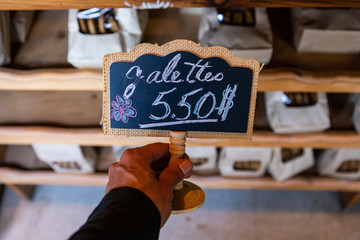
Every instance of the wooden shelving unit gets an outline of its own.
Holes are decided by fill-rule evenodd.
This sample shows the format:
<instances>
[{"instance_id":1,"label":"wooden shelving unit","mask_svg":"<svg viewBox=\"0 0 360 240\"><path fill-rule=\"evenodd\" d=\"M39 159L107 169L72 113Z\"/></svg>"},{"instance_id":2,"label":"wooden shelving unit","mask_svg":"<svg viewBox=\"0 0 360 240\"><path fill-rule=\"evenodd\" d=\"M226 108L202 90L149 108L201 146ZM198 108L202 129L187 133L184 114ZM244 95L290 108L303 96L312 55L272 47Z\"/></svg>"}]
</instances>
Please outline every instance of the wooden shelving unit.
<instances>
[{"instance_id":1,"label":"wooden shelving unit","mask_svg":"<svg viewBox=\"0 0 360 240\"><path fill-rule=\"evenodd\" d=\"M313 58L308 56L300 56L293 65L282 65L288 59L292 59L294 54L290 46L286 46L281 38L274 36L274 52L279 51L288 53L275 58L275 64L268 67L261 72L257 90L261 92L272 91L286 91L344 93L353 93L360 92L360 69L357 65L359 58L345 55L339 57L343 64L332 62L333 66L327 66L334 71L323 69L316 71L312 69L297 67ZM121 1L99 0L61 0L41 1L19 0L3 0L0 4L0 10L32 10L55 9L83 9L95 7L103 8L107 7L114 8L122 7L151 8L212 7L216 6L229 7L360 7L360 0L345 1L323 0L314 1L310 0L303 1L297 0L272 0L268 1L258 0L195 0L191 1L179 0L168 1L156 0L145 2L137 0ZM0 128L0 164L2 145L10 144L21 145L36 143L70 143L88 146L109 146L116 145L137 146L157 141L168 142L168 138L133 137L118 137L104 136L100 128L75 128L36 126L2 126ZM0 91L25 91L103 91L102 70L86 69L50 69L18 70L6 68L0 68ZM329 131L320 133L292 135L281 135L268 131L255 131L252 141L237 140L201 139L187 139L187 145L192 146L210 145L215 146L290 147L334 148L360 148L360 135L353 131ZM227 188L240 189L323 190L347 192L346 201L354 205L355 199L359 199L360 187L360 181L345 181L315 176L300 176L284 182L277 182L268 177L252 179L232 179L221 177L200 177L194 176L191 180L204 188L214 188L218 189ZM49 184L89 185L104 186L107 181L106 173L84 174L61 174L48 171L28 171L5 167L0 167L0 183L6 184L13 189L23 191L18 186L26 185ZM326 65L327 56L315 56L314 61L320 65ZM342 68L351 64L350 69ZM322 64L324 59L326 64Z\"/></svg>"},{"instance_id":2,"label":"wooden shelving unit","mask_svg":"<svg viewBox=\"0 0 360 240\"><path fill-rule=\"evenodd\" d=\"M25 91L103 91L103 79L101 69L48 69L26 70L17 70L5 68L0 68L0 90ZM306 72L299 70L275 69L266 69L261 72L257 90L261 92L270 91L291 91L314 92L360 92L360 72L323 74Z\"/></svg>"},{"instance_id":3,"label":"wooden shelving unit","mask_svg":"<svg viewBox=\"0 0 360 240\"><path fill-rule=\"evenodd\" d=\"M105 136L100 128L70 128L48 127L38 127L30 126L26 127L8 126L0 126L0 144L28 145L34 143L50 143L59 144L63 143L74 144L78 144L84 146L111 146L115 145L130 146L138 146L155 142L169 142L169 138L139 137L125 137ZM187 138L187 146L218 146L216 147L233 146L260 147L291 147L336 148L360 148L360 135L353 131L330 131L318 133L304 134L281 135L268 131L255 131L252 140L203 139Z\"/></svg>"},{"instance_id":4,"label":"wooden shelving unit","mask_svg":"<svg viewBox=\"0 0 360 240\"><path fill-rule=\"evenodd\" d=\"M356 181L344 181L328 178L305 176L296 177L284 182L277 182L273 179L269 177L257 178L228 178L217 176L208 177L192 176L190 180L203 188L210 189L266 189L289 190L329 191L360 192L360 183ZM51 171L34 171L16 170L9 168L0 168L0 182L7 184L36 185L77 185L100 186L105 186L107 182L107 173L83 174L73 174L55 173Z\"/></svg>"},{"instance_id":5,"label":"wooden shelving unit","mask_svg":"<svg viewBox=\"0 0 360 240\"><path fill-rule=\"evenodd\" d=\"M101 69L90 69L82 70L73 68L65 69L47 69L25 70L18 70L6 68L0 68L0 90L27 91L98 91L102 91L103 87L103 81Z\"/></svg>"}]
</instances>

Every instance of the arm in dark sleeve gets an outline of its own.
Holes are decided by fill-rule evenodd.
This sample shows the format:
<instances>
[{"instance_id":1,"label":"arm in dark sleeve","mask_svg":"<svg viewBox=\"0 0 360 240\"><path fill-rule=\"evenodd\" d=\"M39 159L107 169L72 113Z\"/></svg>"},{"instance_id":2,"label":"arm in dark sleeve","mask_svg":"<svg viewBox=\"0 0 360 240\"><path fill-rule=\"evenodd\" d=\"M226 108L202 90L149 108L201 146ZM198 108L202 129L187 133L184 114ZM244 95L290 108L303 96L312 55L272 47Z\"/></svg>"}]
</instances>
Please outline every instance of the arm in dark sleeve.
<instances>
[{"instance_id":1,"label":"arm in dark sleeve","mask_svg":"<svg viewBox=\"0 0 360 240\"><path fill-rule=\"evenodd\" d=\"M83 240L98 239L106 240L110 239L133 240L153 240L158 239L160 227L160 214L154 203L141 191L130 187L122 187L111 190L108 194L107 193L89 217L86 223L75 233L71 236L70 240Z\"/></svg>"}]
</instances>

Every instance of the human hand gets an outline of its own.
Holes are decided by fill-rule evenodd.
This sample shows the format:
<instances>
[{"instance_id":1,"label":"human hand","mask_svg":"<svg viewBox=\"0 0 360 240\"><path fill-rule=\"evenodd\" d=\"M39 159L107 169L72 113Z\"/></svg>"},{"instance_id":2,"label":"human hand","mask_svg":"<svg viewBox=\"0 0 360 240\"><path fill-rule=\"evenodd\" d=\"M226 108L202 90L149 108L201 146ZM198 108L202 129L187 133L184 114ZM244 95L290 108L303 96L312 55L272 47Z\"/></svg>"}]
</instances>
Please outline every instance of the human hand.
<instances>
[{"instance_id":1,"label":"human hand","mask_svg":"<svg viewBox=\"0 0 360 240\"><path fill-rule=\"evenodd\" d=\"M170 157L169 148L169 144L161 143L153 143L140 148L127 149L122 155L118 163L113 163L109 169L109 180L106 189L106 193L115 188L124 187L132 187L141 191L151 199L159 210L161 218L161 227L165 224L171 213L172 208L173 190L174 187L185 178L191 177L193 164L192 163L187 155L185 154L183 159L179 159L171 164L169 166L168 164ZM161 173L157 178L155 173Z\"/></svg>"}]
</instances>

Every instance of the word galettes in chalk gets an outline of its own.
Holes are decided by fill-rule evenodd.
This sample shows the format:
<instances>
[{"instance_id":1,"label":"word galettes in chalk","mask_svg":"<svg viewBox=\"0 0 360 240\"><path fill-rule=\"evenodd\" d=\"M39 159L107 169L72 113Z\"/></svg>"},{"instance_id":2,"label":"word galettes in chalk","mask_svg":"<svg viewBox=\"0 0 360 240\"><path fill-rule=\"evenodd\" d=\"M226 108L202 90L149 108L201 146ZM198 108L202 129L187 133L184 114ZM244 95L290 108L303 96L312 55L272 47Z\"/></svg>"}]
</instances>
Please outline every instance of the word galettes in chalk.
<instances>
[{"instance_id":1,"label":"word galettes in chalk","mask_svg":"<svg viewBox=\"0 0 360 240\"><path fill-rule=\"evenodd\" d=\"M126 74L126 77L131 79L135 73L136 78L142 79L146 78L146 82L149 84L154 83L159 83L163 82L168 83L181 83L185 81L189 83L193 83L197 81L203 82L222 81L224 77L224 74L220 72L218 73L213 73L209 70L213 67L209 61L204 61L204 59L201 59L196 62L186 62L182 63L186 66L189 66L187 72L181 72L186 76L185 80L178 77L182 74L176 69L182 57L180 52L169 61L167 65L163 71L157 70L151 72L147 77L143 75L142 76L143 72L140 66L134 66L129 69Z\"/></svg>"}]
</instances>

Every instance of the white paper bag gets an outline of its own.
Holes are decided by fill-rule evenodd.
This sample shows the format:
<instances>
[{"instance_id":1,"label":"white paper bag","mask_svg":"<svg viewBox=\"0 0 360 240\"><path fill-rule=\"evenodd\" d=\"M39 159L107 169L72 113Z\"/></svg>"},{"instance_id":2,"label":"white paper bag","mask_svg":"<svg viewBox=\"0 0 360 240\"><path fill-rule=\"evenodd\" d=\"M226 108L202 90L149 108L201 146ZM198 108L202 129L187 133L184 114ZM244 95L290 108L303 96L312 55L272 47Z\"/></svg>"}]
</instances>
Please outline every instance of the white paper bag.
<instances>
[{"instance_id":1,"label":"white paper bag","mask_svg":"<svg viewBox=\"0 0 360 240\"><path fill-rule=\"evenodd\" d=\"M274 148L274 152L273 155L272 160L268 169L271 175L278 181L284 181L300 173L314 165L314 157L312 148L296 149L299 154L292 157L291 154L286 154L291 157L286 158L282 155L285 151L289 152L294 150L288 149Z\"/></svg>"},{"instance_id":2,"label":"white paper bag","mask_svg":"<svg viewBox=\"0 0 360 240\"><path fill-rule=\"evenodd\" d=\"M4 65L10 63L10 43L11 39L10 34L10 16L8 11L0 11L0 65Z\"/></svg>"},{"instance_id":3,"label":"white paper bag","mask_svg":"<svg viewBox=\"0 0 360 240\"><path fill-rule=\"evenodd\" d=\"M290 106L289 99L284 92L265 92L266 109L267 115L270 125L274 132L279 133L298 133L322 131L328 129L330 126L330 122L327 98L325 93L316 93L316 99L317 99L314 103L307 106Z\"/></svg>"},{"instance_id":4,"label":"white paper bag","mask_svg":"<svg viewBox=\"0 0 360 240\"><path fill-rule=\"evenodd\" d=\"M204 174L211 174L217 172L217 151L216 147L207 147L203 146L205 147L186 147L186 152L190 158L193 163L193 169L195 173Z\"/></svg>"},{"instance_id":5,"label":"white paper bag","mask_svg":"<svg viewBox=\"0 0 360 240\"><path fill-rule=\"evenodd\" d=\"M265 8L255 8L255 26L245 26L221 24L218 18L222 19L224 16L219 15L216 8L209 8L204 10L202 20L199 28L199 32L198 36L200 45L204 47L221 46L228 48L236 57L251 58L255 59L262 63L268 63L271 58L273 49L272 46L272 34L269 19Z\"/></svg>"},{"instance_id":6,"label":"white paper bag","mask_svg":"<svg viewBox=\"0 0 360 240\"><path fill-rule=\"evenodd\" d=\"M360 149L328 149L323 152L319 157L317 164L317 169L321 175L330 176L337 178L348 180L360 180Z\"/></svg>"},{"instance_id":7,"label":"white paper bag","mask_svg":"<svg viewBox=\"0 0 360 240\"><path fill-rule=\"evenodd\" d=\"M292 8L292 20L294 31L294 42L296 50L300 52L334 53L353 53L355 54L360 52L360 10L355 8L345 9L329 9L307 8Z\"/></svg>"},{"instance_id":8,"label":"white paper bag","mask_svg":"<svg viewBox=\"0 0 360 240\"><path fill-rule=\"evenodd\" d=\"M250 147L226 147L221 149L220 157L219 162L219 168L221 175L225 176L234 177L259 177L263 176L267 168L270 163L272 155L272 148Z\"/></svg>"},{"instance_id":9,"label":"white paper bag","mask_svg":"<svg viewBox=\"0 0 360 240\"><path fill-rule=\"evenodd\" d=\"M42 161L47 163L57 172L82 173L89 173L94 171L94 167L96 159L96 154L92 147L80 147L79 145L71 144L37 144L31 144L38 158Z\"/></svg>"},{"instance_id":10,"label":"white paper bag","mask_svg":"<svg viewBox=\"0 0 360 240\"><path fill-rule=\"evenodd\" d=\"M128 9L118 8L120 9L115 9L115 18L116 22L112 22L112 26L118 23L118 30L112 33L98 34L85 34L80 32L79 22L77 18L78 10L73 9L69 11L69 15L68 28L69 32L68 43L68 62L74 66L80 68L102 68L102 60L103 56L109 53L124 51L126 52L131 50L135 46L140 43L143 31L146 25L148 12L144 10Z\"/></svg>"}]
</instances>

